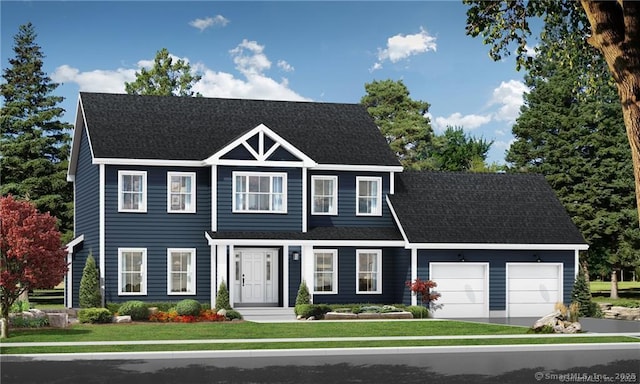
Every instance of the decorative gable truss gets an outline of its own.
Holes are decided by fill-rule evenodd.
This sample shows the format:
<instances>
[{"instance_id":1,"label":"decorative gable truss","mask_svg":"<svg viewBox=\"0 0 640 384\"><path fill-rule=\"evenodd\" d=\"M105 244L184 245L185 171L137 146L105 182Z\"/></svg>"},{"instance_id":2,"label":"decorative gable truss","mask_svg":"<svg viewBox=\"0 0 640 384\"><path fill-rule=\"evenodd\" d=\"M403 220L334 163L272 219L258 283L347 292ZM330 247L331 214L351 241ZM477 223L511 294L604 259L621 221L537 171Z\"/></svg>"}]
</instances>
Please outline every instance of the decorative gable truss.
<instances>
[{"instance_id":1,"label":"decorative gable truss","mask_svg":"<svg viewBox=\"0 0 640 384\"><path fill-rule=\"evenodd\" d=\"M207 165L246 165L272 167L301 167L308 168L317 166L316 162L279 135L263 124L260 124L227 145L219 151L204 161Z\"/></svg>"}]
</instances>

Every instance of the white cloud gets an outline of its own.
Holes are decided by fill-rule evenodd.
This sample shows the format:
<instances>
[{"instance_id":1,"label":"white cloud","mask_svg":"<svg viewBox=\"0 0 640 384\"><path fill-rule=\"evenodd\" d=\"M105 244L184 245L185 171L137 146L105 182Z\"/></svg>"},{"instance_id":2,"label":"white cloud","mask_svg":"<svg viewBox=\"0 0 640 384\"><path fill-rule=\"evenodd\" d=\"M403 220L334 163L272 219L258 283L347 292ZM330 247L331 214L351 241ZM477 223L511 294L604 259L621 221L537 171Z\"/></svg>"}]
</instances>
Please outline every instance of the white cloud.
<instances>
[{"instance_id":1,"label":"white cloud","mask_svg":"<svg viewBox=\"0 0 640 384\"><path fill-rule=\"evenodd\" d=\"M230 21L221 15L217 15L214 17L207 17L203 19L196 19L189 22L189 25L200 30L201 32L208 28L215 26L220 26L225 27Z\"/></svg>"},{"instance_id":2,"label":"white cloud","mask_svg":"<svg viewBox=\"0 0 640 384\"><path fill-rule=\"evenodd\" d=\"M530 46L525 44L525 55L529 57L536 57L537 55L537 51L536 53L537 46L533 46L533 47Z\"/></svg>"},{"instance_id":3,"label":"white cloud","mask_svg":"<svg viewBox=\"0 0 640 384\"><path fill-rule=\"evenodd\" d=\"M280 60L277 62L277 66L281 69L286 72L290 72L294 71L294 67L284 60Z\"/></svg>"},{"instance_id":4,"label":"white cloud","mask_svg":"<svg viewBox=\"0 0 640 384\"><path fill-rule=\"evenodd\" d=\"M436 51L436 38L430 35L421 27L419 33L410 35L406 35L398 34L387 39L387 46L383 49L378 47L378 60L369 71L373 71L382 68L382 63L387 60L393 63L406 59L412 56L430 51Z\"/></svg>"},{"instance_id":5,"label":"white cloud","mask_svg":"<svg viewBox=\"0 0 640 384\"><path fill-rule=\"evenodd\" d=\"M311 101L289 88L287 78L277 81L265 75L264 71L270 68L271 63L264 53L264 47L255 42L244 40L241 44L230 52L237 69L244 78L238 78L233 74L211 69L201 62L191 64L191 69L202 76L201 80L193 85L192 90L208 97L249 98L258 99L305 101ZM68 65L64 65L57 68L51 76L54 81L62 83L77 83L80 91L119 93L125 93L124 83L134 81L136 69L120 68L113 70L96 70L83 72ZM150 68L153 64L153 60L142 59L137 62L137 71L141 68ZM188 58L179 58L171 54L174 59L181 59L188 62Z\"/></svg>"},{"instance_id":6,"label":"white cloud","mask_svg":"<svg viewBox=\"0 0 640 384\"><path fill-rule=\"evenodd\" d=\"M507 82L503 81L498 87L493 90L492 98L489 102L489 106L500 105L498 111L494 113L494 118L499 121L515 122L516 118L519 116L520 108L523 104L523 94L529 91L528 87L522 82L515 80L511 80Z\"/></svg>"},{"instance_id":7,"label":"white cloud","mask_svg":"<svg viewBox=\"0 0 640 384\"><path fill-rule=\"evenodd\" d=\"M115 70L96 70L84 72L80 72L79 69L67 65L63 65L55 69L51 76L52 80L59 83L77 83L80 91L116 93L125 93L125 88L124 83L135 80L135 74L136 70L130 69L119 68Z\"/></svg>"},{"instance_id":8,"label":"white cloud","mask_svg":"<svg viewBox=\"0 0 640 384\"><path fill-rule=\"evenodd\" d=\"M491 120L491 115L479 115L475 114L463 115L458 112L456 112L447 117L436 117L432 119L432 124L435 130L441 132L445 130L447 126L457 127L458 126L462 126L466 130L472 130L490 122Z\"/></svg>"}]
</instances>

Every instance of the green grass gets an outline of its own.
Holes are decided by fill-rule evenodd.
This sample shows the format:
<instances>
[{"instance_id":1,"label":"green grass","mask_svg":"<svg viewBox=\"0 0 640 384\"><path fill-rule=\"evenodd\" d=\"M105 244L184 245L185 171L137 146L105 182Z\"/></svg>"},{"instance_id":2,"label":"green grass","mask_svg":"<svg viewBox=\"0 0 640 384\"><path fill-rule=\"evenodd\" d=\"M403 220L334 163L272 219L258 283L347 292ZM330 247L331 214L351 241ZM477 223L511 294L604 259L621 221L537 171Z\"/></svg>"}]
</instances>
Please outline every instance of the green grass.
<instances>
[{"instance_id":1,"label":"green grass","mask_svg":"<svg viewBox=\"0 0 640 384\"><path fill-rule=\"evenodd\" d=\"M23 329L11 330L9 339L3 343L20 342L51 342L149 340L175 340L288 338L345 337L412 336L473 335L498 335L525 334L529 328L492 324L446 321L399 321L377 322L318 322L263 323L245 322L197 323L186 324L180 323L143 323L95 325L87 324L78 324L65 329Z\"/></svg>"},{"instance_id":2,"label":"green grass","mask_svg":"<svg viewBox=\"0 0 640 384\"><path fill-rule=\"evenodd\" d=\"M591 292L609 292L611 288L611 281L590 281L590 288ZM626 281L622 282L618 282L618 287L619 291L632 290L640 290L640 281L635 282Z\"/></svg>"}]
</instances>

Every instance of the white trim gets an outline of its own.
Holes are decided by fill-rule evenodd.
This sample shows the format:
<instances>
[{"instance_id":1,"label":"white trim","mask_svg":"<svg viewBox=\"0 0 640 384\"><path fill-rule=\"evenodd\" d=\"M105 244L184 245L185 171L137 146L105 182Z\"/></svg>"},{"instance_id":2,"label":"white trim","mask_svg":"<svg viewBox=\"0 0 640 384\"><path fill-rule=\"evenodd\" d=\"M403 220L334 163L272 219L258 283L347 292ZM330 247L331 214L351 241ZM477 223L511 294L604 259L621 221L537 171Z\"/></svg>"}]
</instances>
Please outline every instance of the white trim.
<instances>
[{"instance_id":1,"label":"white trim","mask_svg":"<svg viewBox=\"0 0 640 384\"><path fill-rule=\"evenodd\" d=\"M92 164L119 165L126 166L154 166L187 167L204 167L209 165L200 160L184 160L154 159L126 158L93 158Z\"/></svg>"},{"instance_id":2,"label":"white trim","mask_svg":"<svg viewBox=\"0 0 640 384\"><path fill-rule=\"evenodd\" d=\"M66 308L72 308L73 304L72 297L73 299L73 272L72 263L73 259L74 247L84 241L84 233L74 239L65 246L67 253L67 263L68 269L65 278L65 287L64 304ZM74 223L74 228L75 226L75 221ZM75 227L74 229L74 234L75 232Z\"/></svg>"},{"instance_id":3,"label":"white trim","mask_svg":"<svg viewBox=\"0 0 640 384\"><path fill-rule=\"evenodd\" d=\"M282 288L283 290L282 295L283 299L282 308L289 308L289 270L289 248L286 244L283 248L283 253L282 258L283 262L282 271Z\"/></svg>"},{"instance_id":4,"label":"white trim","mask_svg":"<svg viewBox=\"0 0 640 384\"><path fill-rule=\"evenodd\" d=\"M342 171L370 172L402 172L403 170L402 166L375 165L361 165L339 164L316 164L318 165L312 168L315 170Z\"/></svg>"},{"instance_id":5,"label":"white trim","mask_svg":"<svg viewBox=\"0 0 640 384\"><path fill-rule=\"evenodd\" d=\"M196 295L196 286L197 288L196 279L196 248L167 248L167 295ZM172 291L172 280L171 275L173 271L171 260L172 253L190 253L190 258L189 269L187 272L187 281L189 281L189 274L191 277L190 282L187 286L187 291L183 292Z\"/></svg>"},{"instance_id":6,"label":"white trim","mask_svg":"<svg viewBox=\"0 0 640 384\"><path fill-rule=\"evenodd\" d=\"M313 275L314 275L312 283L314 288L314 293L319 295L338 294L338 254L338 249L328 249L318 248L313 250ZM315 291L316 283L316 277L317 273L316 266L317 266L316 259L316 255L320 253L328 254L332 254L332 269L331 273L332 279L332 291Z\"/></svg>"},{"instance_id":7,"label":"white trim","mask_svg":"<svg viewBox=\"0 0 640 384\"><path fill-rule=\"evenodd\" d=\"M564 263L560 262L505 262L505 307L506 317L511 317L510 308L509 293L510 289L509 282L509 267L513 265L520 266L554 266L559 267L557 276L559 284L558 285L558 294L560 302L564 302Z\"/></svg>"},{"instance_id":8,"label":"white trim","mask_svg":"<svg viewBox=\"0 0 640 384\"><path fill-rule=\"evenodd\" d=\"M105 269L106 263L105 247L106 225L106 205L106 172L104 164L100 164L99 167L99 264L100 284L100 288L102 300L102 305L104 308L106 301L106 285L105 287L106 275Z\"/></svg>"},{"instance_id":9,"label":"white trim","mask_svg":"<svg viewBox=\"0 0 640 384\"><path fill-rule=\"evenodd\" d=\"M287 176L287 172L258 172L236 171L232 171L232 213L253 213L260 214L264 213L269 214L286 214L288 210L287 201L288 189ZM248 178L251 177L269 177L269 206L273 209L272 204L273 202L272 197L274 193L273 190L273 180L278 177L282 178L282 210L269 209L271 210L261 210L239 209L236 206L236 186L237 188L236 179L238 176L246 178L246 191L241 192L247 195L245 203L248 204L248 195L255 192L250 192Z\"/></svg>"},{"instance_id":10,"label":"white trim","mask_svg":"<svg viewBox=\"0 0 640 384\"><path fill-rule=\"evenodd\" d=\"M311 175L311 214L321 216L319 215L334 216L338 215L338 176L334 175ZM332 191L333 207L327 212L316 212L314 208L315 208L315 180L330 180L333 184Z\"/></svg>"},{"instance_id":11,"label":"white trim","mask_svg":"<svg viewBox=\"0 0 640 384\"><path fill-rule=\"evenodd\" d=\"M233 307L235 303L236 294L238 296L241 292L236 293L236 286L235 279L236 281L235 266L235 255L236 251L234 245L228 245L228 252L225 256L225 268L227 268L227 271L225 271L225 275L227 275L227 281L226 283L229 294L230 305Z\"/></svg>"},{"instance_id":12,"label":"white trim","mask_svg":"<svg viewBox=\"0 0 640 384\"><path fill-rule=\"evenodd\" d=\"M390 186L389 193L390 195L394 195L395 193L395 174L393 171L389 173L390 177L389 179L390 181Z\"/></svg>"},{"instance_id":13,"label":"white trim","mask_svg":"<svg viewBox=\"0 0 640 384\"><path fill-rule=\"evenodd\" d=\"M147 182L147 171L129 170L118 170L118 180L117 184L118 202L118 212L129 213L147 213L147 197L148 193ZM142 197L138 209L127 209L123 208L124 203L123 199L122 182L122 176L142 176Z\"/></svg>"},{"instance_id":14,"label":"white trim","mask_svg":"<svg viewBox=\"0 0 640 384\"><path fill-rule=\"evenodd\" d=\"M217 190L218 186L217 179L217 165L213 165L211 168L211 225L212 231L217 231Z\"/></svg>"},{"instance_id":15,"label":"white trim","mask_svg":"<svg viewBox=\"0 0 640 384\"><path fill-rule=\"evenodd\" d=\"M145 296L147 293L147 248L118 248L118 296ZM140 267L141 281L140 286L140 292L123 292L122 269L122 257L123 253L142 253L142 263Z\"/></svg>"},{"instance_id":16,"label":"white trim","mask_svg":"<svg viewBox=\"0 0 640 384\"><path fill-rule=\"evenodd\" d=\"M403 238L407 246L407 248L411 248L408 245L410 244L408 240L408 238L400 220L399 219L392 204L390 200L389 196L388 194L385 198L386 201L393 218L397 226L400 231ZM414 249L418 247L413 247Z\"/></svg>"},{"instance_id":17,"label":"white trim","mask_svg":"<svg viewBox=\"0 0 640 384\"><path fill-rule=\"evenodd\" d=\"M223 148L208 158L204 160L205 164L214 165L212 164L225 165L237 165L235 164L225 164L225 160L222 157L240 145L251 147L246 141L258 134L259 141L258 153L252 148L248 151L257 159L249 162L252 163L262 165L266 163L285 163L287 162L267 161L267 159L276 149L264 151L264 134L274 141L274 146L277 144L302 161L296 163L300 166L312 167L316 165L315 161L284 139L265 125L260 124L228 144ZM241 163L246 164L246 159ZM231 160L235 162L239 160Z\"/></svg>"},{"instance_id":18,"label":"white trim","mask_svg":"<svg viewBox=\"0 0 640 384\"><path fill-rule=\"evenodd\" d=\"M209 275L210 281L210 302L211 308L216 308L216 301L218 286L217 273L217 269L216 246L210 246L210 271Z\"/></svg>"},{"instance_id":19,"label":"white trim","mask_svg":"<svg viewBox=\"0 0 640 384\"><path fill-rule=\"evenodd\" d=\"M83 234L79 236L73 239L73 240L66 244L65 248L67 248L67 252L70 253L74 252L73 251L73 248L84 241L84 234Z\"/></svg>"},{"instance_id":20,"label":"white trim","mask_svg":"<svg viewBox=\"0 0 640 384\"><path fill-rule=\"evenodd\" d=\"M310 295L310 300L312 304L314 302L313 297L315 293L313 284L314 278L313 274L314 270L313 262L314 260L313 256L314 252L313 246L309 244L306 244L301 246L300 264L301 262L301 281L305 282L308 288Z\"/></svg>"},{"instance_id":21,"label":"white trim","mask_svg":"<svg viewBox=\"0 0 640 384\"><path fill-rule=\"evenodd\" d=\"M356 294L382 294L382 250L380 249L356 249L356 274L355 278ZM376 254L376 264L377 268L375 272L376 272L376 290L372 291L361 291L359 285L360 263L360 257L359 257L361 253L371 253Z\"/></svg>"},{"instance_id":22,"label":"white trim","mask_svg":"<svg viewBox=\"0 0 640 384\"><path fill-rule=\"evenodd\" d=\"M302 171L302 229L302 233L306 233L308 229L307 214L308 216L308 207L307 198L308 192L307 173L307 168L303 166Z\"/></svg>"},{"instance_id":23,"label":"white trim","mask_svg":"<svg viewBox=\"0 0 640 384\"><path fill-rule=\"evenodd\" d=\"M418 250L414 248L415 249L411 249L411 281L412 283L416 281L417 277L418 259ZM411 305L416 306L417 304L417 294L413 293L411 295Z\"/></svg>"},{"instance_id":24,"label":"white trim","mask_svg":"<svg viewBox=\"0 0 640 384\"><path fill-rule=\"evenodd\" d=\"M382 192L383 184L382 177L358 176L356 178L356 216L382 216ZM377 184L377 192L375 197L377 202L375 209L368 213L366 212L360 212L360 208L359 199L361 198L360 193L360 186L359 188L360 181L375 181ZM370 196L362 196L365 197L372 197Z\"/></svg>"},{"instance_id":25,"label":"white trim","mask_svg":"<svg viewBox=\"0 0 640 384\"><path fill-rule=\"evenodd\" d=\"M197 209L196 206L197 198L196 192L197 188L196 179L196 172L185 172L167 171L167 213L196 213ZM191 204L187 209L181 210L174 210L170 207L172 206L171 201L172 194L171 187L171 177L189 177L191 180L190 184L191 186L191 190L189 193L191 200Z\"/></svg>"},{"instance_id":26,"label":"white trim","mask_svg":"<svg viewBox=\"0 0 640 384\"><path fill-rule=\"evenodd\" d=\"M472 250L557 250L586 250L589 246L585 244L523 244L495 243L407 243L405 248L414 249L427 249L442 250L447 249Z\"/></svg>"},{"instance_id":27,"label":"white trim","mask_svg":"<svg viewBox=\"0 0 640 384\"><path fill-rule=\"evenodd\" d=\"M577 278L579 272L580 272L579 255L579 251L577 248L574 252L574 281L576 277Z\"/></svg>"},{"instance_id":28,"label":"white trim","mask_svg":"<svg viewBox=\"0 0 640 384\"><path fill-rule=\"evenodd\" d=\"M401 240L314 240L277 239L212 239L207 232L204 233L209 245L227 245L250 246L281 246L286 245L293 246L297 245L308 246L329 246L338 247L342 246L363 247L373 246L382 248L393 247L404 247L405 242Z\"/></svg>"}]
</instances>

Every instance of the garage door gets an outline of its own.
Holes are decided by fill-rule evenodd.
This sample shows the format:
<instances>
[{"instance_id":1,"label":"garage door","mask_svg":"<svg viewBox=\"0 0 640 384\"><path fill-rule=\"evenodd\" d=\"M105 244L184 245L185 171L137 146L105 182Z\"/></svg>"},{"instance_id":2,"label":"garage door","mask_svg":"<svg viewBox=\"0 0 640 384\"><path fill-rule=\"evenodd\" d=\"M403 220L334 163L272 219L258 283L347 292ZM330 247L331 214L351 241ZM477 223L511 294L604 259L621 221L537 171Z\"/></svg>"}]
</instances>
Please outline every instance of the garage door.
<instances>
[{"instance_id":1,"label":"garage door","mask_svg":"<svg viewBox=\"0 0 640 384\"><path fill-rule=\"evenodd\" d=\"M512 317L539 317L547 314L553 312L556 302L563 302L562 281L562 263L507 263L506 269L507 285L507 316Z\"/></svg>"},{"instance_id":2,"label":"garage door","mask_svg":"<svg viewBox=\"0 0 640 384\"><path fill-rule=\"evenodd\" d=\"M489 313L488 272L488 263L433 263L429 263L430 279L437 283L437 291L442 295L436 303L444 306L433 313L435 318L455 318L488 317Z\"/></svg>"}]
</instances>

